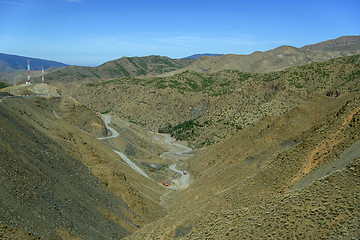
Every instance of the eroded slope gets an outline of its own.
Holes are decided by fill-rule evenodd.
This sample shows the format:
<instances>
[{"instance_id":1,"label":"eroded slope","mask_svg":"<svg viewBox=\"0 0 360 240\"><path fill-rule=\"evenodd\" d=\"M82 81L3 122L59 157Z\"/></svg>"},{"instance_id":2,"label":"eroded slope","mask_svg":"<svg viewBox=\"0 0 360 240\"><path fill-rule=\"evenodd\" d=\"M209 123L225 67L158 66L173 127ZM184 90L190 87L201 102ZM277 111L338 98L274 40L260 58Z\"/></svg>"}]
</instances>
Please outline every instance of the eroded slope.
<instances>
[{"instance_id":1,"label":"eroded slope","mask_svg":"<svg viewBox=\"0 0 360 240\"><path fill-rule=\"evenodd\" d=\"M163 214L159 202L159 195L156 191L156 185L144 180L135 173L114 154L110 148L96 139L94 135L103 136L105 129L101 118L86 107L69 98L31 98L10 98L0 104L1 137L0 141L1 167L1 200L0 205L2 229L2 237L9 237L15 231L28 233L29 239L33 236L48 239L78 237L82 239L118 239L127 235L136 230L144 224L157 218Z\"/></svg>"}]
</instances>

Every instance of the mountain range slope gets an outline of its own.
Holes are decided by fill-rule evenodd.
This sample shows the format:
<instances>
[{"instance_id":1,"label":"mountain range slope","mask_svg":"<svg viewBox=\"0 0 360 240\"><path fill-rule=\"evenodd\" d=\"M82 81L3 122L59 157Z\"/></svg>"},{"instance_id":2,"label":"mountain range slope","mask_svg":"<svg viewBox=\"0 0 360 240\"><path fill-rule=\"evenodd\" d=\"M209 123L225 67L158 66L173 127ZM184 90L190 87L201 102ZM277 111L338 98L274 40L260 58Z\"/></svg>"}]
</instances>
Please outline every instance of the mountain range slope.
<instances>
[{"instance_id":1,"label":"mountain range slope","mask_svg":"<svg viewBox=\"0 0 360 240\"><path fill-rule=\"evenodd\" d=\"M321 42L316 44L308 45L305 46L300 49L306 50L310 50L329 51L354 51L358 50L360 42L359 36L343 36L345 37L340 37L336 39Z\"/></svg>"},{"instance_id":2,"label":"mountain range slope","mask_svg":"<svg viewBox=\"0 0 360 240\"><path fill-rule=\"evenodd\" d=\"M266 73L285 69L289 67L303 65L315 62L320 62L339 57L360 54L360 36L346 36L331 40L312 45L308 45L301 48L298 48L290 46L283 46L264 52L255 52L249 55L240 55L230 54L212 57L201 57L196 61L187 67L176 71L164 74L166 76L180 73L188 70L203 73L212 73L223 70L235 70L254 73Z\"/></svg>"}]
</instances>

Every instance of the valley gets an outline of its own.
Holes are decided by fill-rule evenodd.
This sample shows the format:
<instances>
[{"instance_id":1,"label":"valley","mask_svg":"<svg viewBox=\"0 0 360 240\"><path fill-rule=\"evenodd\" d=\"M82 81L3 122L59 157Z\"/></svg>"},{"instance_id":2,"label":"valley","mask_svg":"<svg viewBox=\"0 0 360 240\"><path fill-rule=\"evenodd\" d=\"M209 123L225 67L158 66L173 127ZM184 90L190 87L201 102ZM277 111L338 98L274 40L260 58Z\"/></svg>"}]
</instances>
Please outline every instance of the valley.
<instances>
[{"instance_id":1,"label":"valley","mask_svg":"<svg viewBox=\"0 0 360 240\"><path fill-rule=\"evenodd\" d=\"M247 57L230 55L202 56L197 59L174 60L157 56L118 59L94 68L72 66L46 74L49 84L8 86L0 91L15 95L2 98L0 105L0 154L2 163L0 167L0 239L297 239L359 239L360 165L360 71L359 36L341 38L299 48L285 46L262 53L256 52Z\"/></svg>"}]
</instances>

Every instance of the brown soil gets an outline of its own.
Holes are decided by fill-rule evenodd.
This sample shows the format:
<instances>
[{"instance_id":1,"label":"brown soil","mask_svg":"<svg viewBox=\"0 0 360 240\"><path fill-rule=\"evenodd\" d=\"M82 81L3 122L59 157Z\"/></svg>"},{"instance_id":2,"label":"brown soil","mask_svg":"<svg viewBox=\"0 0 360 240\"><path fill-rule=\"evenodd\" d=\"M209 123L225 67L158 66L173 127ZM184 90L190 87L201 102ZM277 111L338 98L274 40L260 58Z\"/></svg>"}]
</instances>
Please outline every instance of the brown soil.
<instances>
[{"instance_id":1,"label":"brown soil","mask_svg":"<svg viewBox=\"0 0 360 240\"><path fill-rule=\"evenodd\" d=\"M343 122L338 131L333 134L326 139L310 153L310 156L309 156L305 167L301 171L300 175L303 176L307 174L312 170L316 168L318 165L322 163L325 158L326 158L328 153L331 152L334 147L346 139L346 137L345 136L339 137L343 130L350 122L353 118L356 113L357 115L360 110L360 107L358 107L347 116L345 117ZM297 180L302 177L298 177L293 180L294 183Z\"/></svg>"},{"instance_id":2,"label":"brown soil","mask_svg":"<svg viewBox=\"0 0 360 240\"><path fill-rule=\"evenodd\" d=\"M359 236L358 226L359 210L355 203L359 201L359 184L355 184L360 172L359 158L347 167L296 192L286 191L296 175L308 160L309 154L323 144L323 139L330 139L335 135L344 140L331 148L320 165L339 155L360 137L359 113L360 99L352 94L338 98L316 98L280 117L264 119L257 124L240 132L228 141L213 146L188 161L188 167L197 177L194 183L186 190L168 196L171 201L166 207L172 209L171 213L128 237L126 239L244 239L253 238L257 239L288 238L325 238L346 239Z\"/></svg>"}]
</instances>

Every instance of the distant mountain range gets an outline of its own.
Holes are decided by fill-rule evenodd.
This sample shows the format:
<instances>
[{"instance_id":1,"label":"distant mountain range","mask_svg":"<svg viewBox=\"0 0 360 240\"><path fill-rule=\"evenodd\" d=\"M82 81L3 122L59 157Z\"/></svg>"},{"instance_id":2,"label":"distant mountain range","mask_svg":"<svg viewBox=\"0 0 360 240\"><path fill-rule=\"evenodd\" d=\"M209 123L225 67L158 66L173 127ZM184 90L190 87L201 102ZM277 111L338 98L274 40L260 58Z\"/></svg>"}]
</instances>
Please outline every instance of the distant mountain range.
<instances>
[{"instance_id":1,"label":"distant mountain range","mask_svg":"<svg viewBox=\"0 0 360 240\"><path fill-rule=\"evenodd\" d=\"M334 58L353 55L360 54L360 36L346 36L322 42L319 43L298 48L290 46L283 46L264 52L257 51L249 55L240 55L230 54L211 57L203 57L198 59L188 66L171 73L166 73L166 75L174 75L188 70L203 73L212 73L224 70L237 70L245 72L258 73L266 73L274 71L282 70L289 67L303 65L315 62L320 62L329 60Z\"/></svg>"},{"instance_id":2,"label":"distant mountain range","mask_svg":"<svg viewBox=\"0 0 360 240\"><path fill-rule=\"evenodd\" d=\"M51 81L52 80L67 82L72 82L82 80L96 81L100 79L107 79L123 77L135 77L147 75L158 75L167 72L169 72L183 68L192 63L196 59L172 59L167 57L151 55L152 56L140 57L122 57L122 58L107 62L97 67L93 67L71 66L61 70L52 72L46 75L46 79Z\"/></svg>"},{"instance_id":3,"label":"distant mountain range","mask_svg":"<svg viewBox=\"0 0 360 240\"><path fill-rule=\"evenodd\" d=\"M303 65L315 62L323 62L334 58L353 55L360 54L360 36L345 36L339 38L319 43L298 48L290 46L283 46L264 52L255 52L249 55L241 55L229 54L225 55L217 54L196 54L183 59L173 59L166 57L158 56L136 57L125 57L105 63L95 68L81 67L72 66L59 71L52 72L47 75L47 80L55 80L68 82L81 80L85 81L89 80L94 81L127 76L134 76L132 77L151 75L167 76L177 74L188 70L201 73L212 73L224 70L235 70L253 73L266 73L285 69L289 67Z\"/></svg>"},{"instance_id":4,"label":"distant mountain range","mask_svg":"<svg viewBox=\"0 0 360 240\"><path fill-rule=\"evenodd\" d=\"M326 61L334 58L353 55L360 54L360 36L346 36L306 46L299 48L288 46L283 46L264 52L255 52L249 55L245 55L225 54L227 55L204 53L206 54L197 54L181 59L173 59L162 56L130 57L125 57L107 62L99 66L95 67L69 66L59 62L30 58L31 62L31 70L40 70L43 65L45 69L53 67L46 72L46 80L51 80L64 82L89 81L95 82L101 80L124 77L134 77L150 75L168 76L177 74L186 71L191 71L203 73L212 73L224 70L235 70L253 73L266 73L285 69L289 67L304 65L309 63ZM11 81L17 73L5 74L18 69L27 70L27 57L23 57L5 54L0 54L0 74L0 79L7 81ZM63 69L56 70L53 68L66 67Z\"/></svg>"},{"instance_id":5,"label":"distant mountain range","mask_svg":"<svg viewBox=\"0 0 360 240\"><path fill-rule=\"evenodd\" d=\"M202 56L206 56L213 57L222 55L224 54L217 54L205 53L203 54L196 54L183 58L184 59L197 59Z\"/></svg>"},{"instance_id":6,"label":"distant mountain range","mask_svg":"<svg viewBox=\"0 0 360 240\"><path fill-rule=\"evenodd\" d=\"M6 71L10 72L16 70L27 70L27 61L29 58L31 66L31 70L41 70L43 66L45 70L52 67L56 68L65 67L69 66L69 65L59 62L41 59L35 58L26 57L22 56L0 53L0 67L2 71Z\"/></svg>"},{"instance_id":7,"label":"distant mountain range","mask_svg":"<svg viewBox=\"0 0 360 240\"><path fill-rule=\"evenodd\" d=\"M145 75L157 75L165 72L169 72L186 67L196 59L172 59L167 57L154 55L143 57L125 57L107 62L97 67L71 66L57 62L31 58L16 56L14 55L0 54L0 80L7 82L25 78L24 72L27 68L27 59L30 59L31 63L31 75L32 79L35 83L39 81L40 73L35 70L41 70L42 66L44 66L46 79L48 81L72 82L82 80L97 81L100 79L107 79L123 77L135 77Z\"/></svg>"}]
</instances>

